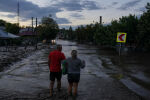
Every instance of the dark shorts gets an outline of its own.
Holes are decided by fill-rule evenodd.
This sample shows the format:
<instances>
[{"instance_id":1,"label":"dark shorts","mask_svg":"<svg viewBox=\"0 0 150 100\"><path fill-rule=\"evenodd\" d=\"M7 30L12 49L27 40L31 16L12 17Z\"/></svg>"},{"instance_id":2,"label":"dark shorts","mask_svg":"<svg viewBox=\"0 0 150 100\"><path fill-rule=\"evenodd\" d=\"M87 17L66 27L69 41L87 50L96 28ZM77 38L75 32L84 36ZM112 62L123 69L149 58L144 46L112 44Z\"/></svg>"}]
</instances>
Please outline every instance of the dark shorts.
<instances>
[{"instance_id":1,"label":"dark shorts","mask_svg":"<svg viewBox=\"0 0 150 100\"><path fill-rule=\"evenodd\" d=\"M55 77L58 81L60 81L62 76L62 72L50 72L50 79L51 81L55 81Z\"/></svg>"},{"instance_id":2,"label":"dark shorts","mask_svg":"<svg viewBox=\"0 0 150 100\"><path fill-rule=\"evenodd\" d=\"M78 83L80 79L80 74L68 74L68 82L71 83Z\"/></svg>"}]
</instances>

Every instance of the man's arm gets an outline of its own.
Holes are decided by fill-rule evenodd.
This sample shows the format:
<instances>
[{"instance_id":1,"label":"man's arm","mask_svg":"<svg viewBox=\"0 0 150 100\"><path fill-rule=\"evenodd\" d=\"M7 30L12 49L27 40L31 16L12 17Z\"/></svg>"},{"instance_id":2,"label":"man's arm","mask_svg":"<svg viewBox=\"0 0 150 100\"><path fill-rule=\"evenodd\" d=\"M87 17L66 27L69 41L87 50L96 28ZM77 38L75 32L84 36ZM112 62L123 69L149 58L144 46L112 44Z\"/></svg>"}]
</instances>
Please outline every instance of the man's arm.
<instances>
[{"instance_id":1,"label":"man's arm","mask_svg":"<svg viewBox=\"0 0 150 100\"><path fill-rule=\"evenodd\" d=\"M81 68L84 68L85 66L85 61L83 60L81 60L80 65Z\"/></svg>"},{"instance_id":2,"label":"man's arm","mask_svg":"<svg viewBox=\"0 0 150 100\"><path fill-rule=\"evenodd\" d=\"M62 53L61 58L63 60L67 59L66 58L64 54L65 53Z\"/></svg>"},{"instance_id":3,"label":"man's arm","mask_svg":"<svg viewBox=\"0 0 150 100\"><path fill-rule=\"evenodd\" d=\"M50 67L50 59L48 59L48 64Z\"/></svg>"},{"instance_id":4,"label":"man's arm","mask_svg":"<svg viewBox=\"0 0 150 100\"><path fill-rule=\"evenodd\" d=\"M49 53L48 60L48 65L50 71L50 55Z\"/></svg>"}]
</instances>

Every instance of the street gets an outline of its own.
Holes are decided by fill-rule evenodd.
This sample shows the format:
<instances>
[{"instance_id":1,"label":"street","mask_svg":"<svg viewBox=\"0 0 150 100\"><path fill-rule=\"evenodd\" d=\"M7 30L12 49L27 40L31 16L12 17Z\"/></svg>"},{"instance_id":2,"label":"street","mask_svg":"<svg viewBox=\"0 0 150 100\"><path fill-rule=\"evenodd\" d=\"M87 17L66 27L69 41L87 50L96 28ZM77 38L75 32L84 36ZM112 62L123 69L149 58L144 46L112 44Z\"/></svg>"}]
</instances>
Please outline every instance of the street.
<instances>
[{"instance_id":1,"label":"street","mask_svg":"<svg viewBox=\"0 0 150 100\"><path fill-rule=\"evenodd\" d=\"M63 48L63 51L66 57L69 57L72 49L78 50L78 57L86 61L86 66L81 72L81 77L78 90L78 94L79 94L76 100L141 100L150 99L149 95L150 91L143 93L144 90L142 92L143 94L141 97L140 94L141 92L137 93L135 93L136 90L129 87L127 87L131 85L129 81L124 78L122 78L122 74L119 75L119 80L112 77L112 74L109 73L117 73L121 70L112 68L112 69L104 67L105 66L103 62L107 60L107 65L113 65L111 61L103 56L99 55L98 50L98 48L91 46L78 44L74 42L72 42L61 40L56 40L57 44L62 44ZM50 51L50 50L47 46L47 48L37 51L33 53L28 57L12 65L9 69L2 72L0 72L0 100L54 100L72 100L72 98L65 97L67 96L67 88L68 84L67 80L67 76L65 75L62 76L62 88L61 92L57 92L57 91L58 90L54 89L54 95L53 97L49 97L49 70L47 62L48 60L48 55ZM127 86L122 83L127 83L129 82L129 85ZM56 84L55 83L55 88L56 88ZM137 92L139 91L137 88ZM144 96L146 96L144 98L142 96Z\"/></svg>"}]
</instances>

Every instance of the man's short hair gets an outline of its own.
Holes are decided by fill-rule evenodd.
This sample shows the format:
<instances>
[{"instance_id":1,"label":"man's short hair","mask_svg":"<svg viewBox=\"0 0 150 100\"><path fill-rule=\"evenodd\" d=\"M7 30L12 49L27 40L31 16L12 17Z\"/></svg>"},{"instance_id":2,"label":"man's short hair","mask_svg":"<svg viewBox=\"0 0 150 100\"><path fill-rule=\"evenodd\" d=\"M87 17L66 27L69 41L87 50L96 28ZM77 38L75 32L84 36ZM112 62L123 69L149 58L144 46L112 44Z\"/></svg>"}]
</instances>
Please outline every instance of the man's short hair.
<instances>
[{"instance_id":1,"label":"man's short hair","mask_svg":"<svg viewBox=\"0 0 150 100\"><path fill-rule=\"evenodd\" d=\"M57 50L58 50L62 49L62 45L59 44L56 46Z\"/></svg>"},{"instance_id":2,"label":"man's short hair","mask_svg":"<svg viewBox=\"0 0 150 100\"><path fill-rule=\"evenodd\" d=\"M73 55L77 55L77 50L72 50L71 53Z\"/></svg>"}]
</instances>

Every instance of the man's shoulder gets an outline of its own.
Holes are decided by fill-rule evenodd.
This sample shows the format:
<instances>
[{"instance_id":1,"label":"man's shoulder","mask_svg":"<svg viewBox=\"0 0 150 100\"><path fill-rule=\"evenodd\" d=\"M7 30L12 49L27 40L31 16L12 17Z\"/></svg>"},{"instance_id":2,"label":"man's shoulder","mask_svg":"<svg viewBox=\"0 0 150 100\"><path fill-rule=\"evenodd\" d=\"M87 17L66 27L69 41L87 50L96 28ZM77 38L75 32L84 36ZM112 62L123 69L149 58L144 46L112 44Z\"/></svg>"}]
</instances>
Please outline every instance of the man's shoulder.
<instances>
[{"instance_id":1,"label":"man's shoulder","mask_svg":"<svg viewBox=\"0 0 150 100\"><path fill-rule=\"evenodd\" d=\"M81 61L81 59L79 58L76 59L79 61Z\"/></svg>"},{"instance_id":2,"label":"man's shoulder","mask_svg":"<svg viewBox=\"0 0 150 100\"><path fill-rule=\"evenodd\" d=\"M69 57L65 60L71 60L73 58Z\"/></svg>"},{"instance_id":3,"label":"man's shoulder","mask_svg":"<svg viewBox=\"0 0 150 100\"><path fill-rule=\"evenodd\" d=\"M50 54L56 53L60 52L56 50L53 51L51 51Z\"/></svg>"},{"instance_id":4,"label":"man's shoulder","mask_svg":"<svg viewBox=\"0 0 150 100\"><path fill-rule=\"evenodd\" d=\"M49 53L50 55L54 53L54 51L52 51Z\"/></svg>"},{"instance_id":5,"label":"man's shoulder","mask_svg":"<svg viewBox=\"0 0 150 100\"><path fill-rule=\"evenodd\" d=\"M64 55L64 53L60 51L54 50L56 51L53 51L49 54L53 54L56 55L54 54L59 55Z\"/></svg>"}]
</instances>

